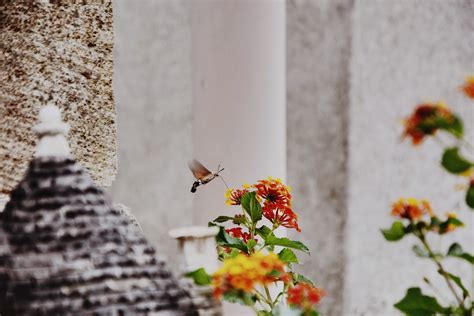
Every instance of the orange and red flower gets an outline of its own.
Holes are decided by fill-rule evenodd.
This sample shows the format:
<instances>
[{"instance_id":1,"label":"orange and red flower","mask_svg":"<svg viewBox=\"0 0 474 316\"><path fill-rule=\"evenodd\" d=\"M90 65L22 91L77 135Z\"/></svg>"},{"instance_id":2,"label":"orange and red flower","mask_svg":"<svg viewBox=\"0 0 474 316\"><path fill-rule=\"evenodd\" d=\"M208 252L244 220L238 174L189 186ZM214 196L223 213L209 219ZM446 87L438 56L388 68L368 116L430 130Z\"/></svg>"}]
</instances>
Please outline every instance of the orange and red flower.
<instances>
[{"instance_id":1,"label":"orange and red flower","mask_svg":"<svg viewBox=\"0 0 474 316\"><path fill-rule=\"evenodd\" d=\"M405 199L401 198L396 202L392 205L392 209L391 214L397 217L408 219L411 221L415 221L420 219L424 214L429 214L427 215L433 216L433 212L430 203L426 200L419 201L419 200L412 198Z\"/></svg>"},{"instance_id":2,"label":"orange and red flower","mask_svg":"<svg viewBox=\"0 0 474 316\"><path fill-rule=\"evenodd\" d=\"M256 190L258 196L264 200L264 205L290 206L291 206L291 199L290 188L282 183L280 179L276 179L269 177L264 180L260 180L253 186Z\"/></svg>"},{"instance_id":3,"label":"orange and red flower","mask_svg":"<svg viewBox=\"0 0 474 316\"><path fill-rule=\"evenodd\" d=\"M468 76L465 81L464 85L461 88L461 89L465 95L469 98L474 99L474 76Z\"/></svg>"},{"instance_id":4,"label":"orange and red flower","mask_svg":"<svg viewBox=\"0 0 474 316\"><path fill-rule=\"evenodd\" d=\"M417 106L413 114L404 121L405 129L402 137L410 137L414 145L420 144L426 136L434 135L439 129L446 128L455 123L456 118L452 112L442 103L425 103Z\"/></svg>"},{"instance_id":5,"label":"orange and red flower","mask_svg":"<svg viewBox=\"0 0 474 316\"><path fill-rule=\"evenodd\" d=\"M230 235L233 237L237 238L241 238L245 244L250 238L250 233L246 232L243 232L241 227L233 227L235 228L226 229L225 231Z\"/></svg>"},{"instance_id":6,"label":"orange and red flower","mask_svg":"<svg viewBox=\"0 0 474 316\"><path fill-rule=\"evenodd\" d=\"M282 183L281 179L277 179L270 177L266 179L257 181L257 183L253 185L243 185L243 189L228 189L225 195L227 205L240 205L242 197L245 193L249 192L249 189L254 188L256 193L257 200L262 204L262 214L273 224L274 228L281 226L289 228L293 228L300 232L301 230L298 225L297 221L298 217L291 207L292 201L292 197L290 192L290 188ZM233 236L247 241L249 237L242 235L241 230L237 228L228 231Z\"/></svg>"},{"instance_id":7,"label":"orange and red flower","mask_svg":"<svg viewBox=\"0 0 474 316\"><path fill-rule=\"evenodd\" d=\"M264 207L262 210L264 215L275 227L282 226L288 228L293 228L300 232L301 230L297 222L297 214L291 210L291 208L284 206L278 206L276 207Z\"/></svg>"},{"instance_id":8,"label":"orange and red flower","mask_svg":"<svg viewBox=\"0 0 474 316\"><path fill-rule=\"evenodd\" d=\"M314 286L308 283L300 282L296 286L292 287L288 290L288 295L287 300L290 305L297 307L305 311L313 309L313 306L319 303L322 297L326 295L325 291Z\"/></svg>"},{"instance_id":9,"label":"orange and red flower","mask_svg":"<svg viewBox=\"0 0 474 316\"><path fill-rule=\"evenodd\" d=\"M263 205L262 210L263 214L275 227L282 226L296 229L297 231L301 231L297 222L297 214L291 209L292 199L289 187L283 184L281 180L270 177L264 180L260 180L253 186L256 190L257 194L263 201Z\"/></svg>"},{"instance_id":10,"label":"orange and red flower","mask_svg":"<svg viewBox=\"0 0 474 316\"><path fill-rule=\"evenodd\" d=\"M252 292L257 285L266 285L278 281L289 282L289 277L285 270L285 264L280 260L276 254L272 253L265 255L260 252L257 252L249 256L244 254L240 254L235 257L231 258L225 260L221 268L214 273L212 277L212 284L214 288L214 295L218 297L230 291L237 290L241 290L245 292Z\"/></svg>"},{"instance_id":11,"label":"orange and red flower","mask_svg":"<svg viewBox=\"0 0 474 316\"><path fill-rule=\"evenodd\" d=\"M226 204L229 205L240 205L241 203L241 199L244 194L248 192L248 190L246 189L228 189L225 194L226 200Z\"/></svg>"}]
</instances>

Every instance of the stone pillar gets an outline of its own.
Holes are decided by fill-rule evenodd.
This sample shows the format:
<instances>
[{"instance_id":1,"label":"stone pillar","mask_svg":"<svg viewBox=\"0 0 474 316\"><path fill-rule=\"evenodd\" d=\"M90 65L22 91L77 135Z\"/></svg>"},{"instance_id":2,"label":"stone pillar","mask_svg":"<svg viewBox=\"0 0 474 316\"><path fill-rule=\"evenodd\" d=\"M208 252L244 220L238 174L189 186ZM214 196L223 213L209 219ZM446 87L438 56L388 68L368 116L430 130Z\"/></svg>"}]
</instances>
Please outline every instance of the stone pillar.
<instances>
[{"instance_id":1,"label":"stone pillar","mask_svg":"<svg viewBox=\"0 0 474 316\"><path fill-rule=\"evenodd\" d=\"M219 263L216 254L216 244L215 237L219 230L217 227L207 227L194 226L174 229L169 232L171 237L175 238L178 242L178 250L180 259L180 273L184 274L202 268L208 273L212 273L218 269ZM200 285L195 285L191 279L187 279L192 290L194 307L198 309L199 316L222 316L222 302L213 297L213 287L209 285L204 286Z\"/></svg>"},{"instance_id":2,"label":"stone pillar","mask_svg":"<svg viewBox=\"0 0 474 316\"><path fill-rule=\"evenodd\" d=\"M192 54L193 76L193 155L211 170L216 170L219 163L226 169L222 174L231 188L245 183L270 176L286 178L286 126L285 101L285 1L253 1L243 0L219 1L205 0L192 2ZM224 198L225 186L217 179L205 186L198 188L194 201L194 224L206 224L225 210Z\"/></svg>"},{"instance_id":3,"label":"stone pillar","mask_svg":"<svg viewBox=\"0 0 474 316\"><path fill-rule=\"evenodd\" d=\"M401 126L399 121L412 112L415 105L426 100L443 100L465 119L466 139L474 139L474 109L472 103L459 92L458 88L465 76L474 71L473 49L474 37L474 3L470 1L361 1L356 1L353 19L353 43L352 47L349 140L349 182L347 230L347 262L345 291L346 307L343 315L398 315L392 305L403 297L407 288L416 285L423 285L422 278L427 275L441 289L446 288L431 261L417 259L410 249L415 240L408 238L396 243L388 244L380 234L379 227L388 227L393 220L389 215L391 202L405 196L430 199L435 210L441 215L448 211L454 210L466 224L465 228L434 243L445 250L455 238L472 252L474 244L472 237L473 214L463 203L464 192L455 190L456 184L460 184L459 178L451 176L440 168L441 147L430 139L418 148L413 148L409 142L400 142ZM471 284L472 271L468 264L454 260L446 260L447 270L463 277L464 284ZM423 288L427 294L432 294L431 288Z\"/></svg>"},{"instance_id":4,"label":"stone pillar","mask_svg":"<svg viewBox=\"0 0 474 316\"><path fill-rule=\"evenodd\" d=\"M292 0L287 3L287 59L288 173L289 183L293 188L295 210L299 213L302 233L290 232L292 239L301 239L311 250L312 256L299 255L303 266L297 266L299 270L326 290L328 294L321 303L320 309L323 315L342 315L345 256L345 241L344 234L347 211L347 133L348 127L349 63L350 57L352 0Z\"/></svg>"},{"instance_id":5,"label":"stone pillar","mask_svg":"<svg viewBox=\"0 0 474 316\"><path fill-rule=\"evenodd\" d=\"M242 0L220 1L204 0L193 2L192 11L193 116L193 155L211 170L216 170L218 164L225 168L223 175L230 187L235 187L271 176L286 179L286 155L285 70L285 1L256 1ZM225 186L217 179L205 186L198 188L193 205L194 224L204 224L226 211L232 211L224 205ZM249 309L232 304L224 307L224 315L244 315Z\"/></svg>"}]
</instances>

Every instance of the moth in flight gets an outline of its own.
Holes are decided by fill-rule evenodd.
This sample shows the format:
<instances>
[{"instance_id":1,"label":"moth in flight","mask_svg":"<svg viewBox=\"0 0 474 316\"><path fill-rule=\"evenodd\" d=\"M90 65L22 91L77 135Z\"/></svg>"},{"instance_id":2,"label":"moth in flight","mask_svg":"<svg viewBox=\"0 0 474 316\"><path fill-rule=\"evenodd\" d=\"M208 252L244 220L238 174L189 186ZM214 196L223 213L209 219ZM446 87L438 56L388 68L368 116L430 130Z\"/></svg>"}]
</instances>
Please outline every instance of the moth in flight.
<instances>
[{"instance_id":1,"label":"moth in flight","mask_svg":"<svg viewBox=\"0 0 474 316\"><path fill-rule=\"evenodd\" d=\"M218 174L224 170L224 168L221 169L219 164L216 172L214 173L209 170L201 163L196 159L194 159L188 162L188 166L191 171L196 179L191 188L191 193L195 193L198 187L206 184L219 176L227 188L227 185L224 180L220 175Z\"/></svg>"}]
</instances>

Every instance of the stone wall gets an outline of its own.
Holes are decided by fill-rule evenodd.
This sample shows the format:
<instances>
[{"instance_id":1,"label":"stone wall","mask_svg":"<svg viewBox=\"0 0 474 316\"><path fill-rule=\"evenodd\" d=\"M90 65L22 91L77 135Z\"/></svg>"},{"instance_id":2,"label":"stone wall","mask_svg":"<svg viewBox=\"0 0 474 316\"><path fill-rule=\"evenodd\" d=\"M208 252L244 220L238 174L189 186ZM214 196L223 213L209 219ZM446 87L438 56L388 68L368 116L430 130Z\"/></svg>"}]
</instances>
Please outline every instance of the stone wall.
<instances>
[{"instance_id":1,"label":"stone wall","mask_svg":"<svg viewBox=\"0 0 474 316\"><path fill-rule=\"evenodd\" d=\"M69 140L74 155L91 173L98 185L109 186L115 178L116 168L116 122L112 86L113 55L112 6L110 1L92 2L83 1L82 4L57 4L46 1L1 1L0 6L0 159L2 165L0 172L0 194L7 194L21 178L32 155L36 139L31 130L40 108L49 102L57 105L63 109L64 120L71 125Z\"/></svg>"}]
</instances>

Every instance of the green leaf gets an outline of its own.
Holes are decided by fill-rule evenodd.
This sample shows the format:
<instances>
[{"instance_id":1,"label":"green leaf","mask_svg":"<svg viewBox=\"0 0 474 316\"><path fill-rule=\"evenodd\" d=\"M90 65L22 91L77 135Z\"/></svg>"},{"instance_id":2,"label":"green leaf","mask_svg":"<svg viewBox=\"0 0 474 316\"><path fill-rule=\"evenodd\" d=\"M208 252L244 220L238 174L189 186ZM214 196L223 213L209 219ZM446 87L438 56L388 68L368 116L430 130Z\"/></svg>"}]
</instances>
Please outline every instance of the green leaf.
<instances>
[{"instance_id":1,"label":"green leaf","mask_svg":"<svg viewBox=\"0 0 474 316\"><path fill-rule=\"evenodd\" d=\"M423 249L419 246L417 245L413 245L412 250L418 257L425 258L429 258L429 256L428 252Z\"/></svg>"},{"instance_id":2,"label":"green leaf","mask_svg":"<svg viewBox=\"0 0 474 316\"><path fill-rule=\"evenodd\" d=\"M444 234L449 232L451 227L453 226L456 227L462 227L464 226L463 222L456 218L452 217L447 217L449 218L439 224L439 234Z\"/></svg>"},{"instance_id":3,"label":"green leaf","mask_svg":"<svg viewBox=\"0 0 474 316\"><path fill-rule=\"evenodd\" d=\"M265 241L265 245L270 246L281 246L299 250L309 254L309 251L308 247L301 242L299 241L294 241L287 238L279 238L274 235L275 234L271 234L266 237Z\"/></svg>"},{"instance_id":4,"label":"green leaf","mask_svg":"<svg viewBox=\"0 0 474 316\"><path fill-rule=\"evenodd\" d=\"M459 219L454 217L449 217L451 218L448 218L446 222L451 225L453 225L457 227L463 227L464 225L464 223L460 220Z\"/></svg>"},{"instance_id":5,"label":"green leaf","mask_svg":"<svg viewBox=\"0 0 474 316\"><path fill-rule=\"evenodd\" d=\"M271 313L267 311L261 310L262 311L258 311L257 316L272 316L272 315Z\"/></svg>"},{"instance_id":6,"label":"green leaf","mask_svg":"<svg viewBox=\"0 0 474 316\"><path fill-rule=\"evenodd\" d=\"M256 244L257 246L257 241L256 241L253 239L249 239L247 242L247 248L249 252L250 254L250 252L255 246Z\"/></svg>"},{"instance_id":7,"label":"green leaf","mask_svg":"<svg viewBox=\"0 0 474 316\"><path fill-rule=\"evenodd\" d=\"M199 269L186 273L185 276L193 279L194 283L198 285L207 285L211 284L211 276L203 269L205 268L199 268Z\"/></svg>"},{"instance_id":8,"label":"green leaf","mask_svg":"<svg viewBox=\"0 0 474 316\"><path fill-rule=\"evenodd\" d=\"M442 128L453 135L457 138L460 139L463 137L464 131L463 123L461 119L458 116L454 115L454 120L450 122L447 126L446 126Z\"/></svg>"},{"instance_id":9,"label":"green leaf","mask_svg":"<svg viewBox=\"0 0 474 316\"><path fill-rule=\"evenodd\" d=\"M441 163L444 168L451 173L458 174L467 171L474 165L459 154L459 148L453 147L454 148L449 148L445 150L443 154Z\"/></svg>"},{"instance_id":10,"label":"green leaf","mask_svg":"<svg viewBox=\"0 0 474 316\"><path fill-rule=\"evenodd\" d=\"M431 316L437 313L446 314L450 309L443 307L438 303L434 297L427 296L422 294L421 289L416 287L408 289L404 298L393 306L407 315L414 316Z\"/></svg>"},{"instance_id":11,"label":"green leaf","mask_svg":"<svg viewBox=\"0 0 474 316\"><path fill-rule=\"evenodd\" d=\"M222 223L230 220L234 220L234 217L224 216L220 216L218 217L211 222L219 223Z\"/></svg>"},{"instance_id":12,"label":"green leaf","mask_svg":"<svg viewBox=\"0 0 474 316\"><path fill-rule=\"evenodd\" d=\"M294 252L291 250L287 248L283 248L278 254L279 259L285 263L298 263L298 259Z\"/></svg>"},{"instance_id":13,"label":"green leaf","mask_svg":"<svg viewBox=\"0 0 474 316\"><path fill-rule=\"evenodd\" d=\"M474 183L471 183L466 193L466 195L465 200L468 206L472 209L474 209Z\"/></svg>"},{"instance_id":14,"label":"green leaf","mask_svg":"<svg viewBox=\"0 0 474 316\"><path fill-rule=\"evenodd\" d=\"M251 219L252 219L253 223L255 223L262 219L262 211L261 206L256 197L256 192L246 192L242 197L241 202L242 206L247 213L249 214Z\"/></svg>"},{"instance_id":15,"label":"green leaf","mask_svg":"<svg viewBox=\"0 0 474 316\"><path fill-rule=\"evenodd\" d=\"M236 257L237 255L241 253L241 251L237 249L233 248L232 247L230 253L225 251L221 251L220 250L218 259L221 261L223 261L227 259Z\"/></svg>"},{"instance_id":16,"label":"green leaf","mask_svg":"<svg viewBox=\"0 0 474 316\"><path fill-rule=\"evenodd\" d=\"M239 303L243 305L252 306L255 304L256 300L256 296L249 293L247 293L243 291L229 291L223 294L223 299L231 303Z\"/></svg>"},{"instance_id":17,"label":"green leaf","mask_svg":"<svg viewBox=\"0 0 474 316\"><path fill-rule=\"evenodd\" d=\"M239 225L244 224L247 222L246 217L244 215L240 215L240 216L237 215L233 217L233 224Z\"/></svg>"},{"instance_id":18,"label":"green leaf","mask_svg":"<svg viewBox=\"0 0 474 316\"><path fill-rule=\"evenodd\" d=\"M460 277L459 277L448 272L446 272L446 273L450 279L454 281L462 291L463 293L463 297L464 299L468 297L469 296L469 292L468 291L464 286L461 281ZM442 276L442 272L441 271L437 271L441 274Z\"/></svg>"},{"instance_id":19,"label":"green leaf","mask_svg":"<svg viewBox=\"0 0 474 316\"><path fill-rule=\"evenodd\" d=\"M264 239L266 239L268 235L270 235L272 233L270 228L264 225L259 228L256 229L257 234Z\"/></svg>"},{"instance_id":20,"label":"green leaf","mask_svg":"<svg viewBox=\"0 0 474 316\"><path fill-rule=\"evenodd\" d=\"M387 241L397 241L403 238L405 234L405 231L403 223L399 221L395 221L392 225L390 229L381 229L381 231L383 235Z\"/></svg>"},{"instance_id":21,"label":"green leaf","mask_svg":"<svg viewBox=\"0 0 474 316\"><path fill-rule=\"evenodd\" d=\"M247 249L247 245L241 240L232 236L231 236L225 232L225 228L221 226L219 232L216 236L216 241L219 246L234 248L238 249L248 254Z\"/></svg>"},{"instance_id":22,"label":"green leaf","mask_svg":"<svg viewBox=\"0 0 474 316\"><path fill-rule=\"evenodd\" d=\"M248 192L244 194L243 194L241 198L241 205L245 212L250 215L250 206L251 202L250 201L252 196L255 196L255 192Z\"/></svg>"},{"instance_id":23,"label":"green leaf","mask_svg":"<svg viewBox=\"0 0 474 316\"><path fill-rule=\"evenodd\" d=\"M307 283L312 285L315 286L315 284L309 279L303 275L301 274L294 273L293 276L293 280L296 284L301 282L303 283Z\"/></svg>"},{"instance_id":24,"label":"green leaf","mask_svg":"<svg viewBox=\"0 0 474 316\"><path fill-rule=\"evenodd\" d=\"M466 260L467 261L472 264L474 264L474 256L468 253L464 252L461 246L457 243L453 243L448 250L447 255L448 256L455 257Z\"/></svg>"}]
</instances>

